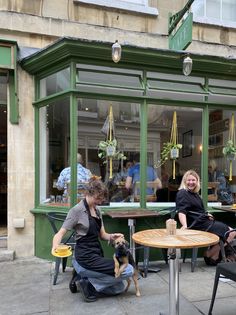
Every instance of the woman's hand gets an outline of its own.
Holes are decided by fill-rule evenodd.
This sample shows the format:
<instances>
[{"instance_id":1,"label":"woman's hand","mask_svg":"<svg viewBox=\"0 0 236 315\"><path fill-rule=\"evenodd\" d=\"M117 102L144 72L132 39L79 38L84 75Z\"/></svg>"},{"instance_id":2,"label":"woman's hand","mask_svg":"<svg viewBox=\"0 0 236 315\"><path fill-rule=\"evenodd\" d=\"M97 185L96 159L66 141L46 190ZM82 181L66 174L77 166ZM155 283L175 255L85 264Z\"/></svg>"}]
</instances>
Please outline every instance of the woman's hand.
<instances>
[{"instance_id":1,"label":"woman's hand","mask_svg":"<svg viewBox=\"0 0 236 315\"><path fill-rule=\"evenodd\" d=\"M212 214L208 213L208 217L210 220L214 220L214 218Z\"/></svg>"},{"instance_id":2,"label":"woman's hand","mask_svg":"<svg viewBox=\"0 0 236 315\"><path fill-rule=\"evenodd\" d=\"M121 233L114 233L110 234L110 240L115 240L120 237L124 237L125 236Z\"/></svg>"},{"instance_id":3,"label":"woman's hand","mask_svg":"<svg viewBox=\"0 0 236 315\"><path fill-rule=\"evenodd\" d=\"M180 229L183 230L187 229L187 226L183 225L183 227L182 225Z\"/></svg>"}]
</instances>

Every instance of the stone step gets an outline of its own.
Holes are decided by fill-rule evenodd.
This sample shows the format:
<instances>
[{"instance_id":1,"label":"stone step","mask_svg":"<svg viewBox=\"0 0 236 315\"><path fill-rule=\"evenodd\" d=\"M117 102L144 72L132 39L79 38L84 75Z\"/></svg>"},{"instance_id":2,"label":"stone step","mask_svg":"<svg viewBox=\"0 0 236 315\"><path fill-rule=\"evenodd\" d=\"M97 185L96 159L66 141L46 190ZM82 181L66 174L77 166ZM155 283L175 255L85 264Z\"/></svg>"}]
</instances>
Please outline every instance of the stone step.
<instances>
[{"instance_id":1,"label":"stone step","mask_svg":"<svg viewBox=\"0 0 236 315\"><path fill-rule=\"evenodd\" d=\"M0 249L0 262L9 261L13 261L15 257L15 251L11 250L4 249Z\"/></svg>"}]
</instances>

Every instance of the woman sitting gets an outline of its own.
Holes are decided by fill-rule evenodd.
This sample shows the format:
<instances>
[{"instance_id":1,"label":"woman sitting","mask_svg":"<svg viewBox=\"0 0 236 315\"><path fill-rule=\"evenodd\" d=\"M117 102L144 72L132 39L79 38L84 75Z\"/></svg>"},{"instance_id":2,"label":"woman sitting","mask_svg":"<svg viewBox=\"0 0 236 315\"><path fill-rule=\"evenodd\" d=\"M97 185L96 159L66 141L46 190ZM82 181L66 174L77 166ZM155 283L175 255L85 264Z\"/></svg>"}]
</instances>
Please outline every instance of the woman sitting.
<instances>
[{"instance_id":1,"label":"woman sitting","mask_svg":"<svg viewBox=\"0 0 236 315\"><path fill-rule=\"evenodd\" d=\"M222 239L227 231L232 230L232 228L228 226L224 223L219 221L216 221L211 214L207 213L204 207L202 199L199 195L200 185L200 179L198 174L193 170L188 170L184 175L176 197L176 206L178 213L179 220L182 226L181 229L193 229L205 231L213 233L217 235ZM215 265L221 260L220 255L220 248L219 243L215 245L210 247L206 252L204 256L205 262L210 265ZM230 243L234 239L236 235L236 231L230 232L227 240Z\"/></svg>"}]
</instances>

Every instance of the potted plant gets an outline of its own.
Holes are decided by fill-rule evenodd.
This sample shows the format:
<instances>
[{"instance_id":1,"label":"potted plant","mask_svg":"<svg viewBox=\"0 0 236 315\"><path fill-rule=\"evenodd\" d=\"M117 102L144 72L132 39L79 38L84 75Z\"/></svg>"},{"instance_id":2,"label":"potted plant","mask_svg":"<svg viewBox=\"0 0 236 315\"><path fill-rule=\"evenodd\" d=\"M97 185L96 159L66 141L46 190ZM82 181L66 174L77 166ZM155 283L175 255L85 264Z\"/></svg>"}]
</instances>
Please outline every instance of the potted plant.
<instances>
[{"instance_id":1,"label":"potted plant","mask_svg":"<svg viewBox=\"0 0 236 315\"><path fill-rule=\"evenodd\" d=\"M226 144L223 149L223 153L227 159L231 160L235 159L236 155L236 147L233 142L232 140L228 140Z\"/></svg>"},{"instance_id":2,"label":"potted plant","mask_svg":"<svg viewBox=\"0 0 236 315\"><path fill-rule=\"evenodd\" d=\"M161 164L158 166L160 166L166 162L169 158L173 160L177 159L179 156L179 149L183 148L182 147L182 144L176 144L169 142L163 144L163 148L161 152L161 159L158 164Z\"/></svg>"},{"instance_id":3,"label":"potted plant","mask_svg":"<svg viewBox=\"0 0 236 315\"><path fill-rule=\"evenodd\" d=\"M117 150L117 141L115 138L112 140L100 141L98 147L99 152L97 156L105 161L102 163L107 163L107 158L118 159L118 160L121 159L125 160L126 159L126 155L125 157L124 154Z\"/></svg>"}]
</instances>

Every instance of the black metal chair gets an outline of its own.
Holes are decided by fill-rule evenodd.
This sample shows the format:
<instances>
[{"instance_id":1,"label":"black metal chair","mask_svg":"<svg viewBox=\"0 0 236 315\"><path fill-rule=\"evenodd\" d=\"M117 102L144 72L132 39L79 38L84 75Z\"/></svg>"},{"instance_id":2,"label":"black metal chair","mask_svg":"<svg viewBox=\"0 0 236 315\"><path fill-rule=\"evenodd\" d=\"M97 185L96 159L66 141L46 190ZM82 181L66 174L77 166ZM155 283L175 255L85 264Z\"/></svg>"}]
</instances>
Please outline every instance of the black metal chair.
<instances>
[{"instance_id":1,"label":"black metal chair","mask_svg":"<svg viewBox=\"0 0 236 315\"><path fill-rule=\"evenodd\" d=\"M212 315L212 311L214 304L216 294L218 286L219 279L220 277L224 277L232 280L236 282L236 262L225 262L223 263L219 263L216 267L215 279L214 284L211 302L209 310L208 315Z\"/></svg>"},{"instance_id":2,"label":"black metal chair","mask_svg":"<svg viewBox=\"0 0 236 315\"><path fill-rule=\"evenodd\" d=\"M236 242L235 238L234 241L229 244L227 241L227 239L230 233L236 231L236 229L232 229L232 230L226 232L223 240L220 240L220 245L221 249L222 259L224 262L218 264L216 267L215 279L214 284L211 302L209 310L208 315L212 315L212 311L214 304L216 294L218 286L219 279L220 277L224 277L232 280L236 282L236 261L232 262L231 261L227 261L227 255L228 255L227 251L230 251L235 257L236 259L236 250L234 246Z\"/></svg>"},{"instance_id":3,"label":"black metal chair","mask_svg":"<svg viewBox=\"0 0 236 315\"><path fill-rule=\"evenodd\" d=\"M46 215L50 223L53 230L54 234L56 234L64 221L66 217L66 213L58 212L50 212L46 214ZM56 285L59 272L60 268L60 264L62 264L62 270L64 273L66 268L67 262L67 257L62 258L58 257L55 257L55 268L54 272L53 285ZM74 231L67 235L62 239L62 243L71 246L72 250L74 249L75 244L74 235Z\"/></svg>"}]
</instances>

